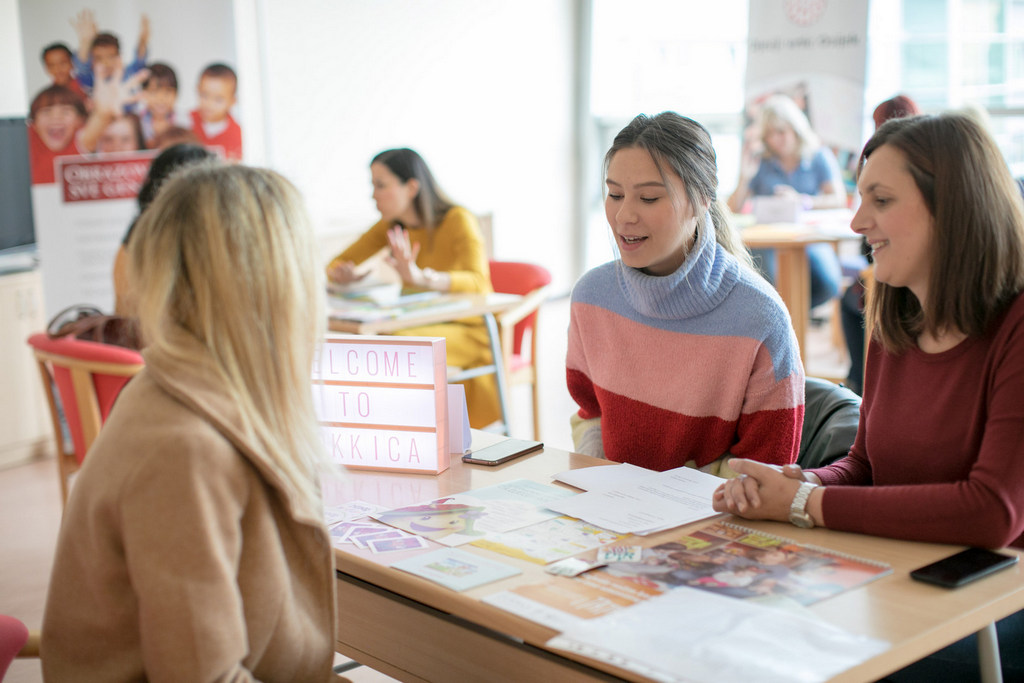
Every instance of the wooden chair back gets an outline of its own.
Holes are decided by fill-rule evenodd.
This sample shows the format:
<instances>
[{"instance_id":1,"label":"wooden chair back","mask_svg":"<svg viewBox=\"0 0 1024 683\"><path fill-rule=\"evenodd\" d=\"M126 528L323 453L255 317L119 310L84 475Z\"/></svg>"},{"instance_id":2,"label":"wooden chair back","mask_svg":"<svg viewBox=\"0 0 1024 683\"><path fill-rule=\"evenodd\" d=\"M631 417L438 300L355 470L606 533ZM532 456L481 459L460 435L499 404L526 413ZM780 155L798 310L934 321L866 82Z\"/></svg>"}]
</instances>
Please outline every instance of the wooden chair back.
<instances>
[{"instance_id":1,"label":"wooden chair back","mask_svg":"<svg viewBox=\"0 0 1024 683\"><path fill-rule=\"evenodd\" d=\"M28 341L36 358L50 410L58 452L62 499L66 502L70 477L79 468L122 388L144 365L141 354L137 351L113 345L82 340L71 337L51 338L43 332L31 336ZM65 437L64 423L70 438L70 445Z\"/></svg>"},{"instance_id":2,"label":"wooden chair back","mask_svg":"<svg viewBox=\"0 0 1024 683\"><path fill-rule=\"evenodd\" d=\"M539 440L540 429L539 388L536 364L537 351L539 308L546 298L548 288L552 280L550 272L542 266L530 263L493 260L489 261L492 286L496 292L521 295L523 299L516 307L502 314L498 320L502 346L503 362L508 385L529 384L532 390L534 439Z\"/></svg>"}]
</instances>

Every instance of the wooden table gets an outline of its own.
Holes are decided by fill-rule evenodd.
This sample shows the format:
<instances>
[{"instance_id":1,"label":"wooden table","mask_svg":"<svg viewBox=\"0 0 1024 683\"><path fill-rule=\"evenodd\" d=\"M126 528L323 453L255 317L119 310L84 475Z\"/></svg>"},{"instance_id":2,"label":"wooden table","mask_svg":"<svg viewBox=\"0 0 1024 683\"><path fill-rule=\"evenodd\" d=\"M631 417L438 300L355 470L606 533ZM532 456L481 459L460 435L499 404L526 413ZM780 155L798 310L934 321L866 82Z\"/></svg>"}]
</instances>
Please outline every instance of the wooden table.
<instances>
[{"instance_id":1,"label":"wooden table","mask_svg":"<svg viewBox=\"0 0 1024 683\"><path fill-rule=\"evenodd\" d=\"M777 269L775 286L790 314L803 361L807 362L805 342L810 310L810 274L806 247L811 244L822 243L837 245L845 241L860 240L859 236L850 229L848 220L844 223L841 219L817 223L755 225L741 230L742 241L749 248L775 249L777 255Z\"/></svg>"},{"instance_id":2,"label":"wooden table","mask_svg":"<svg viewBox=\"0 0 1024 683\"><path fill-rule=\"evenodd\" d=\"M338 621L336 651L402 681L482 680L493 681L546 681L645 680L637 675L597 661L544 647L555 631L479 601L481 597L522 584L541 583L547 576L539 565L464 545L462 549L521 567L521 575L459 593L385 565L406 553L376 556L348 545L336 550ZM995 621L1024 608L1024 563L954 591L912 581L908 571L961 549L953 546L908 542L819 529L804 530L782 523L739 520L744 526L890 564L894 573L863 586L823 600L809 608L814 615L846 630L890 642L893 647L832 679L841 682L876 680L974 632L981 631ZM456 459L450 469L438 476L352 471L324 488L328 505L358 499L396 508L521 477L548 483L552 474L572 468L608 463L557 449L549 448L498 467L469 466ZM686 530L702 523L637 539L636 544L655 546ZM498 439L494 435L473 431L475 448Z\"/></svg>"},{"instance_id":3,"label":"wooden table","mask_svg":"<svg viewBox=\"0 0 1024 683\"><path fill-rule=\"evenodd\" d=\"M436 307L426 306L400 316L368 321L351 320L329 317L328 327L330 331L348 334L369 335L385 335L411 328L451 322L477 316L483 317L488 334L492 360L491 364L465 369L461 369L449 374L449 382L462 382L482 375L494 374L497 385L504 435L509 436L508 392L499 331L495 316L516 306L523 298L518 295L499 293L484 294L449 294L439 297ZM450 306L453 300L464 300L466 305Z\"/></svg>"}]
</instances>

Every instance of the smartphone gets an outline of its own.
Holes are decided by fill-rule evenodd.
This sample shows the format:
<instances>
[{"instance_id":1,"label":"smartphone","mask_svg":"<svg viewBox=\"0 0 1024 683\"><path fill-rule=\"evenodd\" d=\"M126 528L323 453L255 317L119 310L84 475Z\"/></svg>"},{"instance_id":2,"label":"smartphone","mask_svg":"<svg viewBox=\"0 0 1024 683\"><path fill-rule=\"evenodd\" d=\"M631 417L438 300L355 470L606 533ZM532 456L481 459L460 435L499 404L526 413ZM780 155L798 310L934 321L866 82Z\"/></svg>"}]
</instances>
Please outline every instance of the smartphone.
<instances>
[{"instance_id":1,"label":"smartphone","mask_svg":"<svg viewBox=\"0 0 1024 683\"><path fill-rule=\"evenodd\" d=\"M491 466L496 466L522 455L536 451L543 448L543 443L535 441L515 439L507 439L498 443L473 451L462 456L463 462Z\"/></svg>"},{"instance_id":2,"label":"smartphone","mask_svg":"<svg viewBox=\"0 0 1024 683\"><path fill-rule=\"evenodd\" d=\"M1018 556L1011 556L981 548L970 548L912 571L910 575L913 579L951 588L960 586L1012 565L1018 562Z\"/></svg>"}]
</instances>

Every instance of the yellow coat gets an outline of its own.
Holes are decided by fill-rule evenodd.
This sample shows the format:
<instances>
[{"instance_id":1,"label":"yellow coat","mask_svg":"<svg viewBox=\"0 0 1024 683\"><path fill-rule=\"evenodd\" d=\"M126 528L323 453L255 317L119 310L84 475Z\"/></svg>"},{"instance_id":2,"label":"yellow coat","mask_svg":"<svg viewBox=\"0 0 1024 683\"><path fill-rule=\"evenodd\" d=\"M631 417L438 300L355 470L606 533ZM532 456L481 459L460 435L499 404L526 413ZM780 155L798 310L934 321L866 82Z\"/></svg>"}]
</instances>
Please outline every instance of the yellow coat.
<instances>
[{"instance_id":1,"label":"yellow coat","mask_svg":"<svg viewBox=\"0 0 1024 683\"><path fill-rule=\"evenodd\" d=\"M458 293L492 293L487 253L475 216L463 207L452 207L435 229L419 228L408 229L410 243L421 245L416 261L418 267L447 272L451 279L451 291ZM474 317L448 323L405 329L399 335L445 337L448 365L469 368L492 363L487 330L481 317ZM475 429L484 427L501 418L496 381L492 376L484 376L465 382L470 423ZM348 261L359 264L388 246L387 232L392 224L386 221L379 221L330 262L329 269L337 263Z\"/></svg>"}]
</instances>

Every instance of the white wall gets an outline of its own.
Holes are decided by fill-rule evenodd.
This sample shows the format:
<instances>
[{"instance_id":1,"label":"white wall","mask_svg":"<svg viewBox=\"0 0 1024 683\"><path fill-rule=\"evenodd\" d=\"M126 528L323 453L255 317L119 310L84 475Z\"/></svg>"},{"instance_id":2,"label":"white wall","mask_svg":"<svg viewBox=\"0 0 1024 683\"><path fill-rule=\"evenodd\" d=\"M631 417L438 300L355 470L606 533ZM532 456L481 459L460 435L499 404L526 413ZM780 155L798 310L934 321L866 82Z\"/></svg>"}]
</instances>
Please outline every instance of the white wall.
<instances>
[{"instance_id":1,"label":"white wall","mask_svg":"<svg viewBox=\"0 0 1024 683\"><path fill-rule=\"evenodd\" d=\"M576 275L569 270L573 252L574 162L573 150L574 4L571 0L373 0L294 0L258 2L260 22L268 163L295 181L302 188L320 232L359 232L375 220L368 166L373 154L390 147L409 146L422 153L442 186L455 200L475 211L493 213L496 258L541 262L554 272L556 288L567 291Z\"/></svg>"},{"instance_id":2,"label":"white wall","mask_svg":"<svg viewBox=\"0 0 1024 683\"><path fill-rule=\"evenodd\" d=\"M0 0L0 66L0 116L9 117L20 117L26 115L28 108L25 79L25 71L22 53L18 0Z\"/></svg>"}]
</instances>

